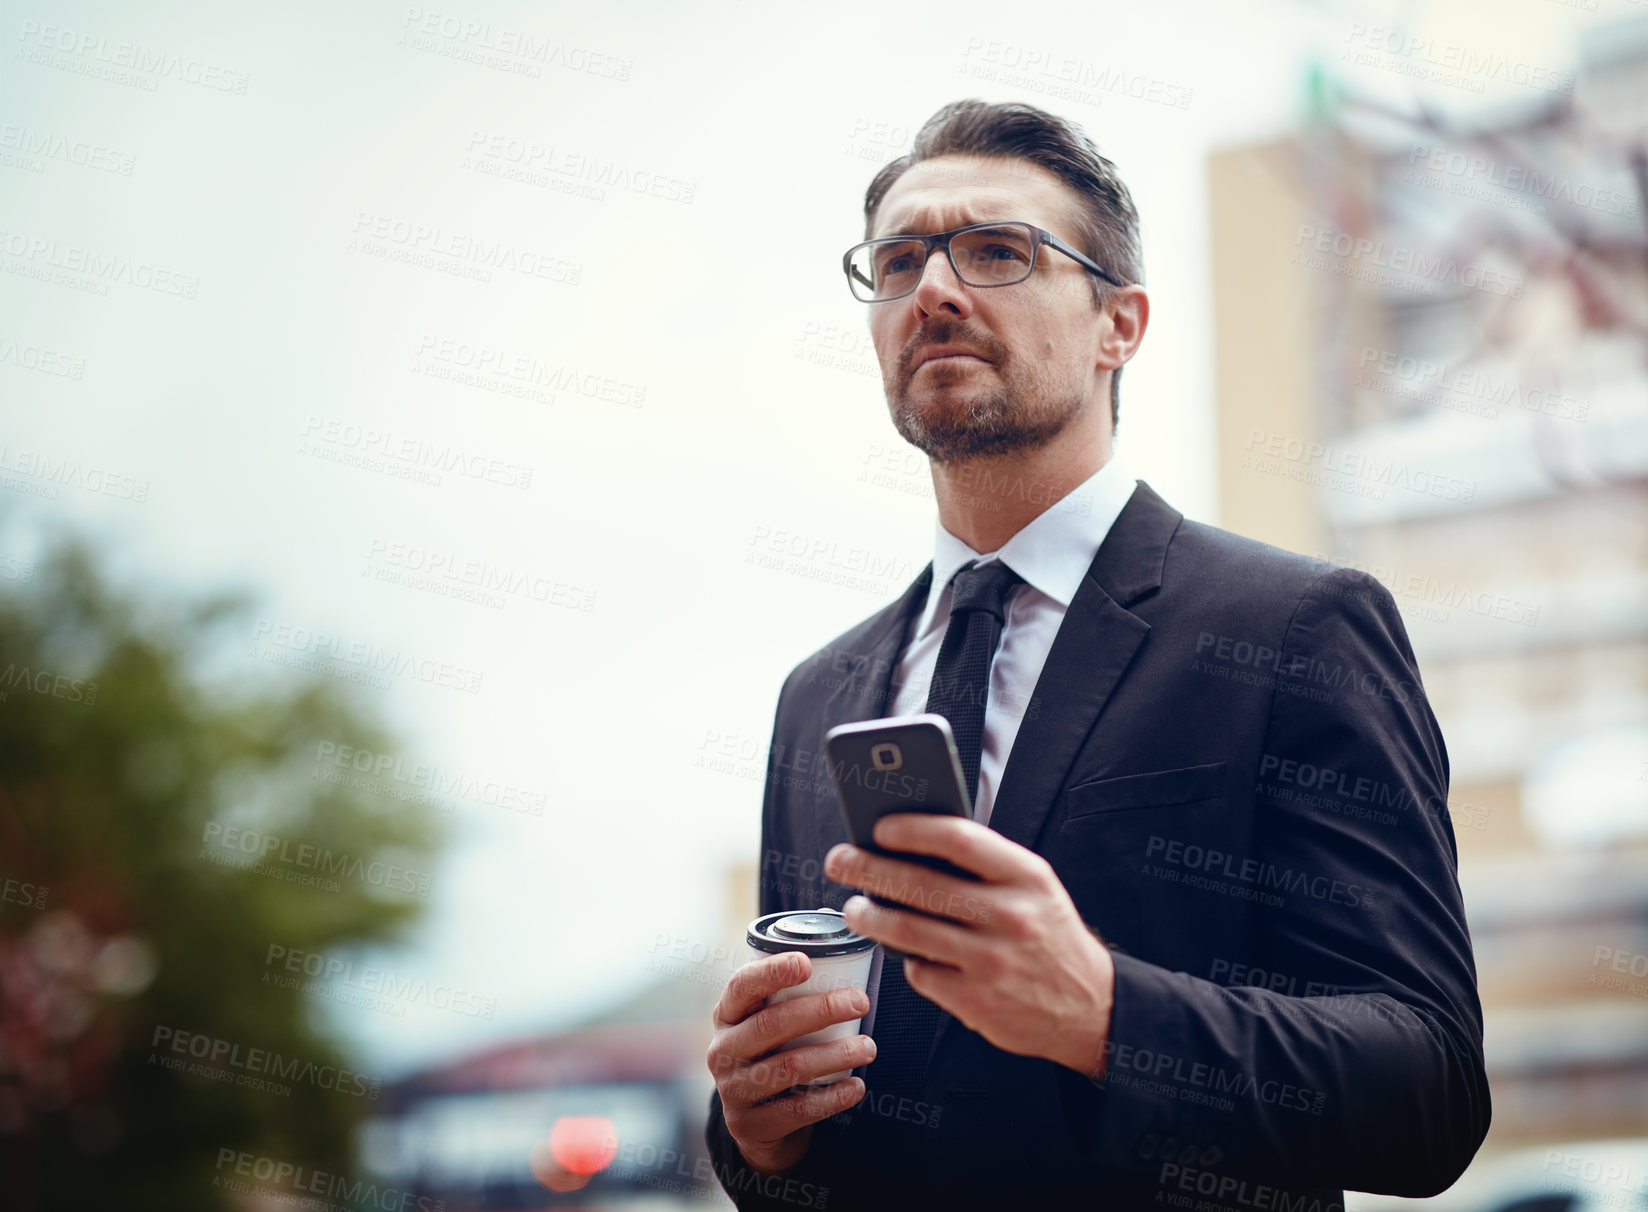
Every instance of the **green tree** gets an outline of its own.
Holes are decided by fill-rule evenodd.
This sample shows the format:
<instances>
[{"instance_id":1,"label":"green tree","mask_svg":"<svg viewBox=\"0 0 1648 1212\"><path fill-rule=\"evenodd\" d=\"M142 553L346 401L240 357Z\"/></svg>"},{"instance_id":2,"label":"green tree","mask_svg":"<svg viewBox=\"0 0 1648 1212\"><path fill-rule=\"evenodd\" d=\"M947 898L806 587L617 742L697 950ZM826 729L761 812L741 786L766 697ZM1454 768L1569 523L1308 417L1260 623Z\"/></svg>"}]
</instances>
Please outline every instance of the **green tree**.
<instances>
[{"instance_id":1,"label":"green tree","mask_svg":"<svg viewBox=\"0 0 1648 1212\"><path fill-rule=\"evenodd\" d=\"M123 1207L180 1209L246 1206L222 1185L236 1176L219 1151L232 1150L350 1175L354 1128L374 1107L369 1074L357 1074L313 1013L301 981L268 960L271 946L318 952L394 940L421 914L440 834L428 809L319 780L316 756L328 742L388 754L396 747L358 699L324 674L288 675L244 660L250 602L236 594L168 606L113 587L84 542L67 539L33 569L13 560L0 584L0 1186L20 1209Z\"/></svg>"}]
</instances>

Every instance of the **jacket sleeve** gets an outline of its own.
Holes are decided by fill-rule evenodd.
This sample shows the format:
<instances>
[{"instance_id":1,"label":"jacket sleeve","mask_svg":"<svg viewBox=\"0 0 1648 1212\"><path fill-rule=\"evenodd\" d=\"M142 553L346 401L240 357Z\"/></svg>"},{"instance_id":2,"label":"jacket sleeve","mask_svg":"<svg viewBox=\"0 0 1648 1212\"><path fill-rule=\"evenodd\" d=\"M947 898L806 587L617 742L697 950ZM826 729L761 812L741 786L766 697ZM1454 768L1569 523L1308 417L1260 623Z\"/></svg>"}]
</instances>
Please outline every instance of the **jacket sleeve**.
<instances>
[{"instance_id":1,"label":"jacket sleeve","mask_svg":"<svg viewBox=\"0 0 1648 1212\"><path fill-rule=\"evenodd\" d=\"M1455 840L1447 812L1448 760L1393 598L1375 579L1349 569L1333 569L1314 581L1297 605L1276 664L1263 752L1257 759L1251 846L1245 855L1220 860L1216 872L1249 913L1252 966L1268 975L1262 987L1220 984L1118 953L1111 1026L1095 1130L1102 1162L1136 1166L1177 1140L1215 1172L1411 1196L1438 1194L1463 1172L1485 1135L1491 1118L1474 963L1458 882ZM1212 855L1197 855L1201 870L1213 874Z\"/></svg>"}]
</instances>

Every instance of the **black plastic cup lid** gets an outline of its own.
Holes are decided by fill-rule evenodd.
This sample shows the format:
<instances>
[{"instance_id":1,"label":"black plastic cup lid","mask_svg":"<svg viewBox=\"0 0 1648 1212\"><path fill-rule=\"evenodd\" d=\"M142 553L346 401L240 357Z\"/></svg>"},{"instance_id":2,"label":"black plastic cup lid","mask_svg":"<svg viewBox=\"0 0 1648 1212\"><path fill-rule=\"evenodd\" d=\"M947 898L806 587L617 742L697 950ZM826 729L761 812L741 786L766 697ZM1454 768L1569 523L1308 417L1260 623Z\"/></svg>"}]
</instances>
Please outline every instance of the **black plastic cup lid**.
<instances>
[{"instance_id":1,"label":"black plastic cup lid","mask_svg":"<svg viewBox=\"0 0 1648 1212\"><path fill-rule=\"evenodd\" d=\"M855 954L875 947L874 941L849 929L841 912L827 907L810 911L784 911L759 917L748 926L746 940L751 947L769 953L801 951L815 958Z\"/></svg>"}]
</instances>

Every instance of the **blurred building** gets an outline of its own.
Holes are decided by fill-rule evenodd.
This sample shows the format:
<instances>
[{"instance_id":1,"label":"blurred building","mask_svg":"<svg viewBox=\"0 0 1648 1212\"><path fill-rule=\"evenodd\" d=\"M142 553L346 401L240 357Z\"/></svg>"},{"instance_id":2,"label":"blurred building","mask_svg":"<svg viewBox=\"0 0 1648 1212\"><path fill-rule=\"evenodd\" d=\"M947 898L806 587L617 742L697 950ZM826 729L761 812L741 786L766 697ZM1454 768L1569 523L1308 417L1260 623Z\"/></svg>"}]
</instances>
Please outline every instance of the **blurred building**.
<instances>
[{"instance_id":1,"label":"blurred building","mask_svg":"<svg viewBox=\"0 0 1648 1212\"><path fill-rule=\"evenodd\" d=\"M501 1044L422 1071L384 1087L378 1112L364 1127L359 1149L362 1166L384 1187L407 1193L422 1206L480 1210L661 1208L732 1206L716 1182L703 1140L704 1113L711 1085L704 1063L713 995L706 984L685 971L660 975L633 996L572 1027Z\"/></svg>"},{"instance_id":2,"label":"blurred building","mask_svg":"<svg viewBox=\"0 0 1648 1212\"><path fill-rule=\"evenodd\" d=\"M1222 526L1370 572L1394 594L1451 756L1450 808L1480 975L1494 1111L1485 1154L1534 1142L1648 1134L1648 17L1610 28L1586 47L1571 91L1531 92L1527 103L1465 120L1421 104L1401 116L1318 79L1316 119L1288 139L1218 152L1210 163Z\"/></svg>"}]
</instances>

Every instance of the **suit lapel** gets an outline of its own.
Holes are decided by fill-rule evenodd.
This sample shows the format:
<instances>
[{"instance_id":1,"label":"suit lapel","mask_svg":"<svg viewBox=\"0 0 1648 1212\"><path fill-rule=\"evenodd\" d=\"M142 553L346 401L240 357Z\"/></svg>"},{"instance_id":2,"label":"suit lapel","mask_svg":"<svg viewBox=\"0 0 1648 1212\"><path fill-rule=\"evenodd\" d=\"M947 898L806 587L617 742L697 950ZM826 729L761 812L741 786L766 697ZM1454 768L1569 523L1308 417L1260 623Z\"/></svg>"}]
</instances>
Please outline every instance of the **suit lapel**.
<instances>
[{"instance_id":1,"label":"suit lapel","mask_svg":"<svg viewBox=\"0 0 1648 1212\"><path fill-rule=\"evenodd\" d=\"M1048 814L1079 749L1151 628L1125 608L1160 586L1167 547L1182 518L1141 480L1098 550L1060 626L1014 742L991 812L991 827L1026 848L1034 848Z\"/></svg>"}]
</instances>

